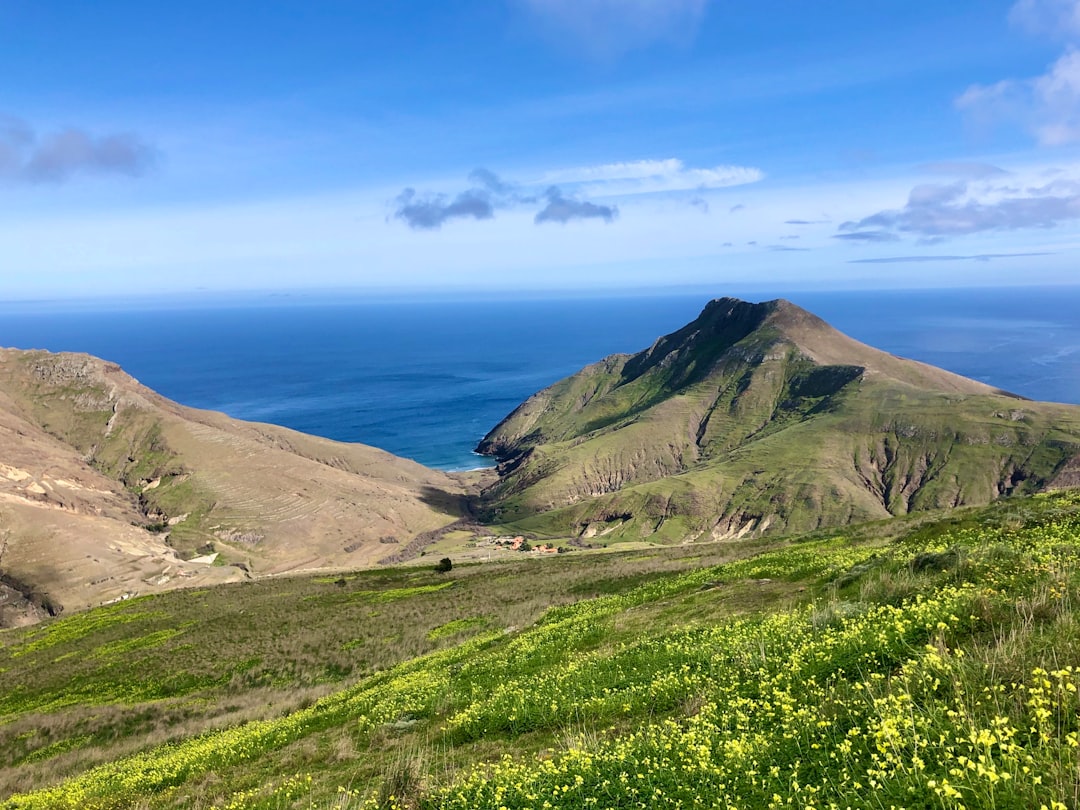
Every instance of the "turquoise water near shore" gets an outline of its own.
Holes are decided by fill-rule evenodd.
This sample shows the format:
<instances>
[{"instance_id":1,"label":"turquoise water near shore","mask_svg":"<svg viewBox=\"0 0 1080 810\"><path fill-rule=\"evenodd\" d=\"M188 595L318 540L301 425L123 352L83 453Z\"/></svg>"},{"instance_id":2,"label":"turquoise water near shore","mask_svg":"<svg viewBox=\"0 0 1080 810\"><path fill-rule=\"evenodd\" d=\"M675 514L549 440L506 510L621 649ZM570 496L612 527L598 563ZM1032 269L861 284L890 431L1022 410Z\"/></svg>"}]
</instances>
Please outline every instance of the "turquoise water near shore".
<instances>
[{"instance_id":1,"label":"turquoise water near shore","mask_svg":"<svg viewBox=\"0 0 1080 810\"><path fill-rule=\"evenodd\" d=\"M186 405L222 411L238 418L274 423L338 440L364 442L442 469L468 469L489 463L471 451L484 434L531 393L611 353L637 351L696 317L710 295L682 293L581 298L454 300L365 299L359 295L330 298L107 302L88 303L36 302L0 304L0 346L86 352L117 362L144 384ZM1080 287L965 290L756 293L718 289L713 295L736 294L756 301L783 296L810 310L853 337L890 352L937 365L1031 398L1080 403Z\"/></svg>"}]
</instances>

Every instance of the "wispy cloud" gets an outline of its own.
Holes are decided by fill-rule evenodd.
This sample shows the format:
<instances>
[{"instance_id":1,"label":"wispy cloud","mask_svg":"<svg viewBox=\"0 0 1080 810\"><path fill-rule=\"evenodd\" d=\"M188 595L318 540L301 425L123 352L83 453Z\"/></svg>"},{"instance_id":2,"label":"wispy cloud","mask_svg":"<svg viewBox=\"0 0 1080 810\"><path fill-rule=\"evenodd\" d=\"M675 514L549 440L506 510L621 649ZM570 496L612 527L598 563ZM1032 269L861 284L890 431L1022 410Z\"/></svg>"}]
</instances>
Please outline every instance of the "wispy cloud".
<instances>
[{"instance_id":1,"label":"wispy cloud","mask_svg":"<svg viewBox=\"0 0 1080 810\"><path fill-rule=\"evenodd\" d=\"M606 60L617 58L625 53L661 42L677 43L691 40L703 20L708 0L518 0L560 43L571 42L578 51L593 59Z\"/></svg>"},{"instance_id":2,"label":"wispy cloud","mask_svg":"<svg viewBox=\"0 0 1080 810\"><path fill-rule=\"evenodd\" d=\"M967 161L936 161L922 164L915 168L927 173L970 180L981 180L991 177L1008 175L1009 173L998 167L987 163Z\"/></svg>"},{"instance_id":3,"label":"wispy cloud","mask_svg":"<svg viewBox=\"0 0 1080 810\"><path fill-rule=\"evenodd\" d=\"M1047 73L1031 79L1006 79L990 85L972 85L956 101L957 107L983 122L994 123L1001 121L1019 123L1033 135L1041 145L1059 146L1080 140L1080 52L1072 46L1052 65Z\"/></svg>"},{"instance_id":4,"label":"wispy cloud","mask_svg":"<svg viewBox=\"0 0 1080 810\"><path fill-rule=\"evenodd\" d=\"M683 161L676 159L664 159L662 160L646 160L619 162L555 170L545 174L545 179L554 182L578 182L641 179L656 176L670 175L682 171L684 167Z\"/></svg>"},{"instance_id":5,"label":"wispy cloud","mask_svg":"<svg viewBox=\"0 0 1080 810\"><path fill-rule=\"evenodd\" d=\"M133 177L141 175L151 167L156 158L156 151L132 134L122 133L97 136L75 127L40 135L26 122L16 118L0 116L0 178L20 182L41 183L46 182L61 183L78 174L119 174Z\"/></svg>"},{"instance_id":6,"label":"wispy cloud","mask_svg":"<svg viewBox=\"0 0 1080 810\"><path fill-rule=\"evenodd\" d=\"M1009 22L1023 28L1034 34L1055 36L1070 35L1080 35L1080 3L1075 0L1017 0L1009 12Z\"/></svg>"},{"instance_id":7,"label":"wispy cloud","mask_svg":"<svg viewBox=\"0 0 1080 810\"><path fill-rule=\"evenodd\" d=\"M551 184L579 186L584 193L596 196L624 196L662 192L701 191L743 185L758 182L764 178L764 173L758 168L733 165L722 165L705 168L687 167L682 160L670 158L661 160L644 160L602 164L561 169L545 173L541 181Z\"/></svg>"},{"instance_id":8,"label":"wispy cloud","mask_svg":"<svg viewBox=\"0 0 1080 810\"><path fill-rule=\"evenodd\" d=\"M829 220L825 219L816 220L796 219L785 220L784 224L798 226L803 226L823 224L828 224Z\"/></svg>"},{"instance_id":9,"label":"wispy cloud","mask_svg":"<svg viewBox=\"0 0 1080 810\"><path fill-rule=\"evenodd\" d=\"M943 185L923 184L914 187L905 206L899 209L881 211L862 219L843 223L835 238L868 241L889 241L901 233L930 238L958 236L984 232L1053 227L1063 222L1080 219L1080 182L1060 178L1047 185L1029 188L1020 193L1003 193L999 190L971 189L965 180Z\"/></svg>"},{"instance_id":10,"label":"wispy cloud","mask_svg":"<svg viewBox=\"0 0 1080 810\"><path fill-rule=\"evenodd\" d=\"M1051 252L1028 252L1026 253L993 253L962 255L920 255L854 259L847 262L853 264L881 264L904 263L946 262L957 262L968 261L985 262L1002 259L1032 257L1055 255Z\"/></svg>"},{"instance_id":11,"label":"wispy cloud","mask_svg":"<svg viewBox=\"0 0 1080 810\"><path fill-rule=\"evenodd\" d=\"M856 230L834 235L833 238L852 242L873 243L891 242L900 240L898 236L886 230ZM850 224L846 222L843 227Z\"/></svg>"},{"instance_id":12,"label":"wispy cloud","mask_svg":"<svg viewBox=\"0 0 1080 810\"><path fill-rule=\"evenodd\" d=\"M538 224L553 222L565 224L573 220L588 219L600 219L610 224L618 215L618 208L614 206L600 205L589 202L564 197L560 189L553 186L546 191L547 205L535 215L534 221Z\"/></svg>"},{"instance_id":13,"label":"wispy cloud","mask_svg":"<svg viewBox=\"0 0 1080 810\"><path fill-rule=\"evenodd\" d=\"M1065 51L1042 75L1022 78L1006 78L991 84L970 85L955 101L956 106L978 122L985 124L1017 124L1029 131L1041 145L1056 146L1080 141L1080 51L1076 47L1080 42L1080 0L1019 0L1011 9L1009 20L1033 33L1063 39L1068 43Z\"/></svg>"},{"instance_id":14,"label":"wispy cloud","mask_svg":"<svg viewBox=\"0 0 1080 810\"><path fill-rule=\"evenodd\" d=\"M485 188L491 193L499 195L509 195L514 193L515 189L513 185L505 182L496 174L490 170L482 167L478 167L471 172L469 176L469 180L476 184Z\"/></svg>"}]
</instances>

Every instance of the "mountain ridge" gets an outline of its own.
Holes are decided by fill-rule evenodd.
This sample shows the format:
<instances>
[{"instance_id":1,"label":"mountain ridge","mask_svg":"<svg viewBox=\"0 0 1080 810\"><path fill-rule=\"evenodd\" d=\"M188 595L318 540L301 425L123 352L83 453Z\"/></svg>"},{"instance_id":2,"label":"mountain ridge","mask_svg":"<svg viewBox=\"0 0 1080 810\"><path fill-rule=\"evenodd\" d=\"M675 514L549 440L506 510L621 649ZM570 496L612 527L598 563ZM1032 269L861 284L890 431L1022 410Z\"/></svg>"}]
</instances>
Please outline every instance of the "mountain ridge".
<instances>
[{"instance_id":1,"label":"mountain ridge","mask_svg":"<svg viewBox=\"0 0 1080 810\"><path fill-rule=\"evenodd\" d=\"M34 605L80 607L170 587L225 582L256 574L373 565L418 534L455 522L464 489L454 478L372 447L339 443L268 424L242 422L219 413L184 407L146 388L113 363L80 354L4 349L0 351L0 529L9 540L2 564L9 577L20 585L0 595L26 615L35 615Z\"/></svg>"},{"instance_id":2,"label":"mountain ridge","mask_svg":"<svg viewBox=\"0 0 1080 810\"><path fill-rule=\"evenodd\" d=\"M932 366L887 354L840 333L818 317L783 299L756 304L722 297L709 302L695 320L636 354L612 355L530 397L496 426L476 449L499 460L500 479L482 495L486 518L525 530L657 539L664 522L679 517L668 537L721 537L774 530L807 529L921 509L985 502L1006 493L1044 487L1080 452L1080 407L1035 402ZM803 509L791 505L791 499L808 501Z\"/></svg>"},{"instance_id":3,"label":"mountain ridge","mask_svg":"<svg viewBox=\"0 0 1080 810\"><path fill-rule=\"evenodd\" d=\"M157 590L305 570L340 570L409 559L451 530L477 535L501 530L585 546L626 541L686 543L816 529L922 510L985 503L1005 495L1080 484L1080 407L1031 401L929 365L889 355L842 334L816 316L783 299L756 304L723 297L709 302L696 319L637 353L611 355L531 396L497 425L476 449L498 458L498 475L480 485L362 445L346 444L180 405L148 389L115 364L86 355L0 348L0 538L4 543L0 609L29 619L63 607L76 608Z\"/></svg>"}]
</instances>

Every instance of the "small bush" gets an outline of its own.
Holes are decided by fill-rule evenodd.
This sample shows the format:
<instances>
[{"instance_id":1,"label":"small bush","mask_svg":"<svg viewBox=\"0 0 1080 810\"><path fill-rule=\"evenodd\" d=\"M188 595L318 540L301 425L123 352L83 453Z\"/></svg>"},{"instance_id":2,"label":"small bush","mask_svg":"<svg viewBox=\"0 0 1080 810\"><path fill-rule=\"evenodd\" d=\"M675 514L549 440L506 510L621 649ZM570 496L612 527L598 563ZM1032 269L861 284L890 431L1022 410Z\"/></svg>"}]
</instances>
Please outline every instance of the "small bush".
<instances>
[{"instance_id":1,"label":"small bush","mask_svg":"<svg viewBox=\"0 0 1080 810\"><path fill-rule=\"evenodd\" d=\"M950 549L944 552L924 552L916 555L910 563L912 573L935 572L943 572L957 567L960 561L960 555L958 549Z\"/></svg>"},{"instance_id":2,"label":"small bush","mask_svg":"<svg viewBox=\"0 0 1080 810\"><path fill-rule=\"evenodd\" d=\"M435 567L435 571L438 573L446 573L452 571L452 559L445 557L439 561Z\"/></svg>"}]
</instances>

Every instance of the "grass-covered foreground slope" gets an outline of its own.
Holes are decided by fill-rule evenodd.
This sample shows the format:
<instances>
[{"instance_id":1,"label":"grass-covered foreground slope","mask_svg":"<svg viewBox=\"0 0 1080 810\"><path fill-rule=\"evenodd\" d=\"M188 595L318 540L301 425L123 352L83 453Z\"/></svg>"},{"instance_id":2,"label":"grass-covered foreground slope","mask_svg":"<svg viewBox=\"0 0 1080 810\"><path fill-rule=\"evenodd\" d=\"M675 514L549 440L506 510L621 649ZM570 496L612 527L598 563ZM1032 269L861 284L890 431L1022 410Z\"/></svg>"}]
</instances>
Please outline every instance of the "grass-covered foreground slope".
<instances>
[{"instance_id":1,"label":"grass-covered foreground slope","mask_svg":"<svg viewBox=\"0 0 1080 810\"><path fill-rule=\"evenodd\" d=\"M671 548L654 557L610 555L455 569L447 580L417 571L386 572L333 583L296 579L290 607L254 621L234 653L258 659L228 677L156 695L146 690L186 671L183 662L212 629L199 624L200 602L213 594L164 595L0 635L3 750L7 753L5 808L220 807L546 808L717 807L1075 808L1080 800L1080 494L1071 492L1005 500L986 508L757 544L712 544L712 554L744 550L749 556L714 564ZM261 678L294 679L283 662L298 658L301 672L317 673L320 654L334 668L319 699L264 705ZM219 705L222 727L155 745L139 725L183 712L212 714ZM362 662L367 644L394 631L410 633L410 651L433 650L375 672L373 659L342 676L349 652ZM532 583L555 605L531 622L536 606L519 607ZM52 667L65 674L63 685L35 685L22 673ZM233 723L222 701L241 704L250 693L250 722ZM136 709L138 713L95 738L95 720ZM230 618L219 627L224 668L233 657L227 640L240 626ZM234 586L236 603L254 607L258 583ZM497 599L507 597L521 624L509 628L500 620ZM86 730L65 738L79 721L58 719L68 710L82 711ZM93 655L119 662L111 669L75 660ZM314 627L309 638L300 631L302 614ZM178 620L159 627L156 611ZM43 747L40 733L59 741ZM410 615L419 629L402 628Z\"/></svg>"},{"instance_id":2,"label":"grass-covered foreground slope","mask_svg":"<svg viewBox=\"0 0 1080 810\"><path fill-rule=\"evenodd\" d=\"M142 386L115 365L84 355L0 349L0 538L8 538L0 563L0 627L5 623L5 595L21 593L40 605L71 610L113 599L185 585L218 583L252 574L308 568L369 566L421 534L455 521L460 485L445 475L373 448L324 440L271 425L242 422L220 414L183 407Z\"/></svg>"},{"instance_id":3,"label":"grass-covered foreground slope","mask_svg":"<svg viewBox=\"0 0 1080 810\"><path fill-rule=\"evenodd\" d=\"M807 530L923 510L989 502L1004 494L1037 492L1051 482L1066 483L1076 477L1069 464L1080 454L1080 407L1027 401L940 369L891 356L846 337L811 314L785 301L752 304L728 298L712 301L695 321L637 354L611 356L532 396L491 432L477 449L500 459L500 480L484 493L484 517L522 531L602 542L648 538L664 541Z\"/></svg>"}]
</instances>

